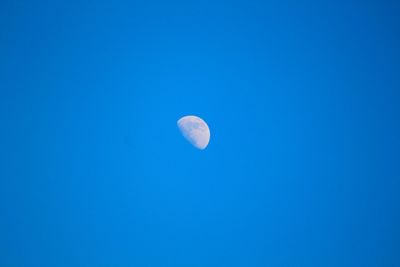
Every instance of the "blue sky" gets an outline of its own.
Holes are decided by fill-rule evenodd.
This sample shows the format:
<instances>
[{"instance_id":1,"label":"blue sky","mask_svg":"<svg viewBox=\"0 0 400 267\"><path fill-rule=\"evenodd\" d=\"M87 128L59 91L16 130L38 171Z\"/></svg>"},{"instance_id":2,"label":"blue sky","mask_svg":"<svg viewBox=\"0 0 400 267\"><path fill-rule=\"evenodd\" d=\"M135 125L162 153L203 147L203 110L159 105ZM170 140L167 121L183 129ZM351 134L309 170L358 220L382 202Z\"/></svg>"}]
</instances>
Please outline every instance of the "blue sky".
<instances>
[{"instance_id":1,"label":"blue sky","mask_svg":"<svg viewBox=\"0 0 400 267\"><path fill-rule=\"evenodd\" d=\"M0 13L0 266L146 266L151 267L210 266L399 266L400 228L400 77L400 6L394 1L303 1L80 1L39 1L1 1ZM198 115L208 122L211 130L210 144L204 152L193 148L179 133L176 122L180 117L190 114Z\"/></svg>"}]
</instances>

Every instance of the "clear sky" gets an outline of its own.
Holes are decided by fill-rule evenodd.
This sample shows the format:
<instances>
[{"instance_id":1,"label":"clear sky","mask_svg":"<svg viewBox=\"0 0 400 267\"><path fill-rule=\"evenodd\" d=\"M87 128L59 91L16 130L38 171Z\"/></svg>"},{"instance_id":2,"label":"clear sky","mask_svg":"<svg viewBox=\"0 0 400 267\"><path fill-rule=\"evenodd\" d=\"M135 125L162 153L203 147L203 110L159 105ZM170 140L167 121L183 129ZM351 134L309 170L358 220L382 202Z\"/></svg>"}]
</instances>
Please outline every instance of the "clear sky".
<instances>
[{"instance_id":1,"label":"clear sky","mask_svg":"<svg viewBox=\"0 0 400 267\"><path fill-rule=\"evenodd\" d=\"M400 6L397 1L293 1L43 1L20 1L2 0L0 7L0 267L90 266L99 267L197 267L400 266ZM183 115L198 115L207 122L211 130L210 145L203 151L195 149L179 133L176 122Z\"/></svg>"}]
</instances>

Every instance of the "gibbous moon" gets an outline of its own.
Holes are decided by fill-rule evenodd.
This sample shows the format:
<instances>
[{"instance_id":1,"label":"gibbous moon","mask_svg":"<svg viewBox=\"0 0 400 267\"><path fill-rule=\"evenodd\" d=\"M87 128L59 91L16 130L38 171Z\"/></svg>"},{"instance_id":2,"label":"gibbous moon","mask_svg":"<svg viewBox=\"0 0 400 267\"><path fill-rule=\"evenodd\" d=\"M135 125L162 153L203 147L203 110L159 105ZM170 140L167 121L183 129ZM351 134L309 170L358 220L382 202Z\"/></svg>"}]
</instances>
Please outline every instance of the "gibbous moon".
<instances>
[{"instance_id":1,"label":"gibbous moon","mask_svg":"<svg viewBox=\"0 0 400 267\"><path fill-rule=\"evenodd\" d=\"M178 127L182 134L192 145L201 150L205 149L209 143L210 137L210 131L208 126L205 121L198 117L190 115L191 116L185 116L178 120L177 123Z\"/></svg>"}]
</instances>

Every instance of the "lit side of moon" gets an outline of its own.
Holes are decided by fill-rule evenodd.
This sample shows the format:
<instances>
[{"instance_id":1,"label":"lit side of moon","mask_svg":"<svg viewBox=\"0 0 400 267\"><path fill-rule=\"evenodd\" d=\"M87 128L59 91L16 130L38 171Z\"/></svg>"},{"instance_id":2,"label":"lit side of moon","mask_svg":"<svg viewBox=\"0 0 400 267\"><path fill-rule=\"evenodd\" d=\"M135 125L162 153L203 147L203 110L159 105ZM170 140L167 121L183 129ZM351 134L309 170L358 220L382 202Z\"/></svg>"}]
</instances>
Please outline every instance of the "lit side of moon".
<instances>
[{"instance_id":1,"label":"lit side of moon","mask_svg":"<svg viewBox=\"0 0 400 267\"><path fill-rule=\"evenodd\" d=\"M177 123L179 129L184 137L195 147L203 151L207 146L209 142L210 138L210 131L208 126L205 121L200 118L196 116L188 115L190 116L185 116L178 120Z\"/></svg>"}]
</instances>

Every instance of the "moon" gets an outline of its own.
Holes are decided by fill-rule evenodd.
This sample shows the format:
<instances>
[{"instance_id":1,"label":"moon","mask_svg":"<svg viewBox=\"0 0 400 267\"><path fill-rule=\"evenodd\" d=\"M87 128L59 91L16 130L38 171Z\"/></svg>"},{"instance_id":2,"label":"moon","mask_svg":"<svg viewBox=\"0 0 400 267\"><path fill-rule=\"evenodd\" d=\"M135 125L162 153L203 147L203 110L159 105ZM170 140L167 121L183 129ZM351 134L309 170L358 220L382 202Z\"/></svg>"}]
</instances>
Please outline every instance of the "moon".
<instances>
[{"instance_id":1,"label":"moon","mask_svg":"<svg viewBox=\"0 0 400 267\"><path fill-rule=\"evenodd\" d=\"M196 116L190 115L189 116L185 116L181 118L177 121L177 125L179 129L182 134L186 139L188 141L195 147L203 151L207 146L209 142L210 138L210 131L208 126L204 120Z\"/></svg>"}]
</instances>

